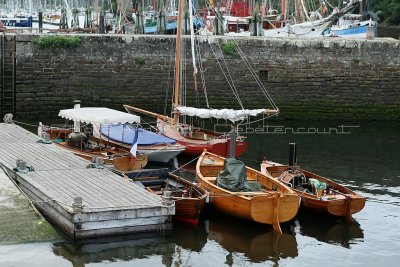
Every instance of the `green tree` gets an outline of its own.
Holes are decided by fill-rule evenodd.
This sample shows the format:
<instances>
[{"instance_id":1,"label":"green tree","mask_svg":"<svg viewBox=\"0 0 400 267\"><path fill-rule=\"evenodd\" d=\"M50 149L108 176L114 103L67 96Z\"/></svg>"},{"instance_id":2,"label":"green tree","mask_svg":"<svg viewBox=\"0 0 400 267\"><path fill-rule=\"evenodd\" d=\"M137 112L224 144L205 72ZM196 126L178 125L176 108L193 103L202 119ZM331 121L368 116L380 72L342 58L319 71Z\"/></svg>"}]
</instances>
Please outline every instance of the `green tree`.
<instances>
[{"instance_id":1,"label":"green tree","mask_svg":"<svg viewBox=\"0 0 400 267\"><path fill-rule=\"evenodd\" d=\"M381 21L386 21L389 23L395 24L399 24L400 22L400 0L370 0L370 4L372 11L377 12L378 16Z\"/></svg>"}]
</instances>

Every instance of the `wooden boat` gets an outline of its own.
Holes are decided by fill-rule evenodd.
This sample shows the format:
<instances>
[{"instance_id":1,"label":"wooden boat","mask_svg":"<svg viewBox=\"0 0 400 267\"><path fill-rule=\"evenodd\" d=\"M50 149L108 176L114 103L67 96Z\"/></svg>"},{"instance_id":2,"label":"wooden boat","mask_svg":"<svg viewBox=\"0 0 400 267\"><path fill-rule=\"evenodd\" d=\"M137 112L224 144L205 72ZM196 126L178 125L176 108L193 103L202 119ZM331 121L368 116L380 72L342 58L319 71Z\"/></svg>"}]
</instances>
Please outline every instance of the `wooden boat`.
<instances>
[{"instance_id":1,"label":"wooden boat","mask_svg":"<svg viewBox=\"0 0 400 267\"><path fill-rule=\"evenodd\" d=\"M247 176L247 181L254 182L258 182L261 186L261 191L245 192L235 192L227 190L217 185L217 177L224 168L225 158L208 152L204 151L198 160L196 167L197 178L199 186L206 190L210 195L210 203L220 211L230 215L250 220L260 223L272 225L275 231L282 233L279 223L285 222L294 218L299 208L299 197L294 191L284 184L249 167L244 168Z\"/></svg>"},{"instance_id":2,"label":"wooden boat","mask_svg":"<svg viewBox=\"0 0 400 267\"><path fill-rule=\"evenodd\" d=\"M313 211L325 213L337 216L345 217L348 222L353 222L352 214L354 214L362 210L365 205L366 198L343 186L328 179L297 167L294 168L286 165L276 164L264 160L261 166L261 172L276 178L291 187L301 198L301 206L305 208Z\"/></svg>"},{"instance_id":3,"label":"wooden boat","mask_svg":"<svg viewBox=\"0 0 400 267\"><path fill-rule=\"evenodd\" d=\"M149 161L163 163L167 163L185 150L185 147L179 144L174 140L157 133L142 128L138 128L138 146L137 151L141 154L147 155ZM136 133L136 126L128 124L118 125L106 125L99 127L98 132L101 132L101 138L105 140L110 144L119 146L129 151L132 145L132 142Z\"/></svg>"},{"instance_id":4,"label":"wooden boat","mask_svg":"<svg viewBox=\"0 0 400 267\"><path fill-rule=\"evenodd\" d=\"M206 204L207 193L205 190L181 177L172 173L168 173L168 169L159 169L155 170L144 170L128 173L127 176L135 182L149 191L161 196L166 191L170 191L172 199L175 203L175 214L174 218L179 220L196 224Z\"/></svg>"},{"instance_id":5,"label":"wooden boat","mask_svg":"<svg viewBox=\"0 0 400 267\"><path fill-rule=\"evenodd\" d=\"M80 103L73 109L61 110L59 115L67 119L74 121L74 129L63 127L51 127L40 124L38 131L38 135L42 137L43 133L48 134L50 139L57 145L72 152L72 153L88 160L92 160L96 158L102 158L104 164L110 164L118 170L125 172L143 168L147 163L148 159L146 155L136 154L136 160L132 161L132 155L128 149L114 144L111 145L104 140L93 135L91 129L88 125L107 123L111 123L140 122L140 118L134 115L106 108L80 108ZM81 122L88 123L82 132Z\"/></svg>"},{"instance_id":6,"label":"wooden boat","mask_svg":"<svg viewBox=\"0 0 400 267\"><path fill-rule=\"evenodd\" d=\"M204 149L218 155L228 156L230 143L234 141L236 147L235 154L237 157L243 154L247 148L244 138L239 136L233 140L227 135L216 132L194 127L185 123L180 123L180 116L195 116L205 119L212 118L228 120L234 123L245 119L251 116L264 115L270 116L277 115L279 111L266 90L255 75L256 81L261 90L261 95L265 96L271 105L272 109L263 108L250 110L243 107L238 93L234 87L234 83L231 76L227 74L225 70L221 70L226 76L229 86L233 91L233 95L237 100L241 108L237 110L223 108L223 110L209 106L206 87L203 86L205 97L207 100L207 108L199 108L184 106L185 102L181 97L187 95L184 91L186 82L181 80L181 71L187 68L181 68L181 62L185 62L189 60L181 60L181 53L184 57L186 53L182 53L181 48L181 37L183 6L183 0L178 0L178 15L175 63L175 75L173 95L173 114L172 118L167 116L148 111L128 105L124 105L125 109L131 113L141 113L156 118L159 131L164 135L175 140L186 147L184 153L191 155L200 155ZM191 43L193 70L194 90L197 91L197 80L196 75L197 71L194 44L195 46L193 23L189 23L191 28ZM199 63L199 72L204 73L204 69ZM246 64L252 74L254 74L254 70L250 68L250 64ZM189 11L190 21L192 21L192 12ZM190 0L188 10L194 10L189 6L192 4Z\"/></svg>"},{"instance_id":7,"label":"wooden boat","mask_svg":"<svg viewBox=\"0 0 400 267\"><path fill-rule=\"evenodd\" d=\"M146 155L142 154L137 154L135 163L133 164L131 159L131 155L128 150L121 148L113 146L114 147L107 147L107 143L103 140L93 137L89 137L89 140L92 145L89 147L83 146L81 147L68 141L68 136L74 131L67 129L63 129L51 127L47 130L44 131L49 134L52 140L57 140L53 143L65 149L70 151L74 154L83 158L91 162L95 158L102 158L105 165L110 164L118 170L121 171L128 171L140 169L146 166L148 159Z\"/></svg>"}]
</instances>

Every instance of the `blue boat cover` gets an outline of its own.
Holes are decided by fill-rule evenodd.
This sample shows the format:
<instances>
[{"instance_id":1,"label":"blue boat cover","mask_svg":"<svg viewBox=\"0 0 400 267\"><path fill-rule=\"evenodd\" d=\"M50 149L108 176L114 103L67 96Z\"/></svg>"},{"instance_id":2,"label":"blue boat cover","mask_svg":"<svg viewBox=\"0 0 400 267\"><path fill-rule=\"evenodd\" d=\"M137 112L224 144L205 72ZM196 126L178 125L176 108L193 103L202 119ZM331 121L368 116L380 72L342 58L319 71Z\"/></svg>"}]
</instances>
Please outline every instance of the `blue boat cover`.
<instances>
[{"instance_id":1,"label":"blue boat cover","mask_svg":"<svg viewBox=\"0 0 400 267\"><path fill-rule=\"evenodd\" d=\"M107 137L113 140L127 144L132 144L135 135L136 127L132 125L126 124L121 124L117 125L101 125L101 133ZM175 140L171 139L160 134L155 133L141 128L139 128L138 135L138 145L143 146L149 145L166 144L175 144L176 142Z\"/></svg>"}]
</instances>

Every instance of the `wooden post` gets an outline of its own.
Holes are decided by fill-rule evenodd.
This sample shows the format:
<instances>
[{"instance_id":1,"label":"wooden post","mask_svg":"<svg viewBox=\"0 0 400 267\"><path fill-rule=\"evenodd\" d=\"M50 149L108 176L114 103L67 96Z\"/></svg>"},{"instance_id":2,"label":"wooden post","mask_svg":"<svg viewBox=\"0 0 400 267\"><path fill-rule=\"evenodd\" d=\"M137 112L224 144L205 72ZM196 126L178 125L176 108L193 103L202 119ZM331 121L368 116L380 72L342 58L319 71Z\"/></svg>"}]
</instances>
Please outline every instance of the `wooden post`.
<instances>
[{"instance_id":1,"label":"wooden post","mask_svg":"<svg viewBox=\"0 0 400 267\"><path fill-rule=\"evenodd\" d=\"M171 206L173 203L172 198L172 194L171 196L172 192L170 191L164 191L163 194L163 205L167 206Z\"/></svg>"},{"instance_id":2,"label":"wooden post","mask_svg":"<svg viewBox=\"0 0 400 267\"><path fill-rule=\"evenodd\" d=\"M82 212L83 208L82 202L82 198L80 197L75 197L73 198L73 202L72 206L73 210L75 213L79 213Z\"/></svg>"},{"instance_id":3,"label":"wooden post","mask_svg":"<svg viewBox=\"0 0 400 267\"><path fill-rule=\"evenodd\" d=\"M39 32L42 33L43 29L43 12L41 11L40 10L38 16Z\"/></svg>"},{"instance_id":4,"label":"wooden post","mask_svg":"<svg viewBox=\"0 0 400 267\"><path fill-rule=\"evenodd\" d=\"M295 142L291 143L289 143L289 166L291 166L291 167L296 165L297 163L297 147Z\"/></svg>"},{"instance_id":5,"label":"wooden post","mask_svg":"<svg viewBox=\"0 0 400 267\"><path fill-rule=\"evenodd\" d=\"M101 34L105 33L104 17L103 11L100 11L100 15L99 28L99 33Z\"/></svg>"}]
</instances>

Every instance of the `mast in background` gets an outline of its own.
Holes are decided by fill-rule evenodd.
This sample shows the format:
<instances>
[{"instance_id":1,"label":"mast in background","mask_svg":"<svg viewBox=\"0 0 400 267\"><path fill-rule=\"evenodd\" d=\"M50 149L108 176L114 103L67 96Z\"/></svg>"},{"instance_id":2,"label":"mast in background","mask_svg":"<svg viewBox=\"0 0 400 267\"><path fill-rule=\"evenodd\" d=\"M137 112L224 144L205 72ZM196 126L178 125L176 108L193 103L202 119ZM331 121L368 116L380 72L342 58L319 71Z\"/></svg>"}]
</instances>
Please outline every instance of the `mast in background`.
<instances>
[{"instance_id":1,"label":"mast in background","mask_svg":"<svg viewBox=\"0 0 400 267\"><path fill-rule=\"evenodd\" d=\"M175 109L177 108L179 104L180 84L180 56L181 50L180 52L181 42L181 35L182 13L182 0L178 0L178 16L177 27L176 46L175 67L175 75L174 96L174 101L173 105L174 109L173 120L174 124L177 124L179 121L179 112Z\"/></svg>"}]
</instances>

